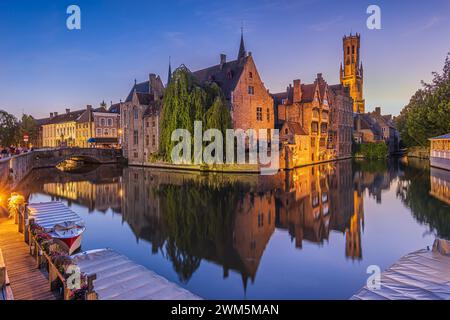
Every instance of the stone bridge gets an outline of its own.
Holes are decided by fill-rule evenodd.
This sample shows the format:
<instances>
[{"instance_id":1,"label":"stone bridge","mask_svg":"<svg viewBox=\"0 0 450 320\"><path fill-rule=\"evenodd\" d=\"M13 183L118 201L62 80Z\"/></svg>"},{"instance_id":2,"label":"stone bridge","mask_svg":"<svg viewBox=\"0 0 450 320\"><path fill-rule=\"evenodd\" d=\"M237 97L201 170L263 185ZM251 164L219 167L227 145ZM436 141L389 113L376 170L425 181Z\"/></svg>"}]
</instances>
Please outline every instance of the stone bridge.
<instances>
[{"instance_id":1,"label":"stone bridge","mask_svg":"<svg viewBox=\"0 0 450 320\"><path fill-rule=\"evenodd\" d=\"M87 162L103 164L110 164L119 162L122 156L121 150L115 149L91 148L60 148L56 149L41 149L33 151L33 156L34 168L52 167L67 159L80 159Z\"/></svg>"},{"instance_id":2,"label":"stone bridge","mask_svg":"<svg viewBox=\"0 0 450 320\"><path fill-rule=\"evenodd\" d=\"M118 163L122 158L122 154L121 150L112 149L90 148L59 148L57 149L41 149L0 160L0 192L16 187L19 182L34 169L53 167L65 160L73 158L85 160L87 162L105 164Z\"/></svg>"}]
</instances>

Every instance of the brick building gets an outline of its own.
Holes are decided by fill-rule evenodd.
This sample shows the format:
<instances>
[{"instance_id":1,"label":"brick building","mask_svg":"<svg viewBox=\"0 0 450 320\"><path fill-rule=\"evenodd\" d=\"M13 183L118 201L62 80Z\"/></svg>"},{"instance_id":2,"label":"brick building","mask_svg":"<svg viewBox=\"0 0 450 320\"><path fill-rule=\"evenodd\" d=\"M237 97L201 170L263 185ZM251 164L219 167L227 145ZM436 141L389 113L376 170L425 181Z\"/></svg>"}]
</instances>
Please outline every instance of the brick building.
<instances>
[{"instance_id":1,"label":"brick building","mask_svg":"<svg viewBox=\"0 0 450 320\"><path fill-rule=\"evenodd\" d=\"M261 79L252 55L246 52L242 33L241 35L240 46L237 59L232 61L227 61L224 54L220 54L220 63L210 67L193 72L193 75L198 79L200 83L215 82L222 90L229 105L234 130L235 129L254 129L258 131L260 129L268 129L268 137L274 127L274 119L273 100L267 89Z\"/></svg>"},{"instance_id":2,"label":"brick building","mask_svg":"<svg viewBox=\"0 0 450 320\"><path fill-rule=\"evenodd\" d=\"M124 156L127 158L130 164L143 164L149 161L150 155L158 152L159 146L160 120L160 115L162 107L162 99L164 87L160 77L150 73L149 80L141 83L135 83L126 99L117 109L120 110L120 114L122 133L122 140L121 142Z\"/></svg>"},{"instance_id":3,"label":"brick building","mask_svg":"<svg viewBox=\"0 0 450 320\"><path fill-rule=\"evenodd\" d=\"M356 113L365 113L365 101L363 98L363 68L362 63L360 60L360 33L355 35L345 36L343 38L343 55L344 67L341 62L340 73L340 80L341 84L349 88L351 97L353 98L353 111Z\"/></svg>"},{"instance_id":4,"label":"brick building","mask_svg":"<svg viewBox=\"0 0 450 320\"><path fill-rule=\"evenodd\" d=\"M328 148L328 136L330 112L329 98L330 94L326 81L322 78L322 74L318 73L315 82L311 84L301 84L300 80L294 80L293 85L290 85L285 92L279 93L273 95L275 101L277 112L277 127L282 128L285 122L293 122L299 124L302 128L309 136L309 147L306 149L301 149L302 154L306 152L309 154L296 155L300 158L309 160L304 164L327 160L331 157Z\"/></svg>"},{"instance_id":5,"label":"brick building","mask_svg":"<svg viewBox=\"0 0 450 320\"><path fill-rule=\"evenodd\" d=\"M352 152L353 130L353 100L350 95L349 88L339 84L340 85L333 85L329 86L330 90L330 103L331 110L330 115L329 146L334 158L346 158L351 156Z\"/></svg>"}]
</instances>

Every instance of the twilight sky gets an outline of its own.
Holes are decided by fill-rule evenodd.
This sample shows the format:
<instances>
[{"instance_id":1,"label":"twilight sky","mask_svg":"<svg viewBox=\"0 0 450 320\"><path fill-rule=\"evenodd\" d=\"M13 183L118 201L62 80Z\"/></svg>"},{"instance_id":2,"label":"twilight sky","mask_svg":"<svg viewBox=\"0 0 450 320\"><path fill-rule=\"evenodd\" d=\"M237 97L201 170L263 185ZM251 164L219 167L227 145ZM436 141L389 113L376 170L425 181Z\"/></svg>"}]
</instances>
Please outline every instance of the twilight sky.
<instances>
[{"instance_id":1,"label":"twilight sky","mask_svg":"<svg viewBox=\"0 0 450 320\"><path fill-rule=\"evenodd\" d=\"M450 50L450 0L411 1L407 0L372 1L358 0L254 0L250 1L178 0L173 1L117 0L0 0L0 108L19 116L24 112L37 117L44 117L53 111L63 112L65 108L80 109L88 104L97 105L103 100L116 102L125 98L135 80L145 81L150 73L157 73L166 81L169 55L174 68L183 63L193 71L218 63L220 53L226 53L228 60L235 59L238 49L241 23L243 23L247 51L251 51L263 80L271 92L280 92L296 77L304 83L313 81L317 73L321 72L329 84L339 83L339 65L342 59L342 36L351 32L361 32L361 52L365 76L364 91L367 111L381 105L383 112L397 114L420 85L420 80L430 81L432 71L441 71L446 55ZM81 30L67 30L66 25L66 9L71 3L81 7ZM371 3L381 6L382 30L368 30L366 9Z\"/></svg>"}]
</instances>

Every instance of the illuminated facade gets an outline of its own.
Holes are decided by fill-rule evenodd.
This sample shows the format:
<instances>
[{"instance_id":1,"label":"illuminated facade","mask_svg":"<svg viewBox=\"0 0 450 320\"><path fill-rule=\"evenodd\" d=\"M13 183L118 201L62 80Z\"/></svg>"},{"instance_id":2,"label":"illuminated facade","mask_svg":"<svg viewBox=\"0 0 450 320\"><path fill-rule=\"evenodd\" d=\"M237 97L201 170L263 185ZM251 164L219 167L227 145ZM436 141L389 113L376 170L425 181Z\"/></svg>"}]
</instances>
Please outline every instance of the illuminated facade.
<instances>
[{"instance_id":1,"label":"illuminated facade","mask_svg":"<svg viewBox=\"0 0 450 320\"><path fill-rule=\"evenodd\" d=\"M344 36L343 41L343 59L344 67L341 62L340 73L340 80L341 84L349 88L351 97L353 98L353 109L354 113L365 113L365 101L363 97L363 68L362 63L360 60L360 34L357 33L356 35Z\"/></svg>"}]
</instances>

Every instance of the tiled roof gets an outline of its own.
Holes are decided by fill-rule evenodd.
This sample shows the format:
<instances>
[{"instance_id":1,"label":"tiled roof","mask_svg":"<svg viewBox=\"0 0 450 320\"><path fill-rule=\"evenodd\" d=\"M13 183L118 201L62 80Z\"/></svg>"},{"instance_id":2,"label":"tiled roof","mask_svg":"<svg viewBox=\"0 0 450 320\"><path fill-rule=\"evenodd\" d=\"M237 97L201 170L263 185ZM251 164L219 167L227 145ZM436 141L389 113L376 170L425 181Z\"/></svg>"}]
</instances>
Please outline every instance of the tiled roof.
<instances>
[{"instance_id":1,"label":"tiled roof","mask_svg":"<svg viewBox=\"0 0 450 320\"><path fill-rule=\"evenodd\" d=\"M41 126L47 124L50 120L50 118L44 118L40 119L35 119L36 124L39 126Z\"/></svg>"},{"instance_id":2,"label":"tiled roof","mask_svg":"<svg viewBox=\"0 0 450 320\"><path fill-rule=\"evenodd\" d=\"M445 139L450 139L450 133L449 133L435 137L428 139L430 140Z\"/></svg>"},{"instance_id":3,"label":"tiled roof","mask_svg":"<svg viewBox=\"0 0 450 320\"><path fill-rule=\"evenodd\" d=\"M246 57L241 60L236 60L227 62L222 66L219 64L203 69L193 72L194 77L202 84L208 82L215 82L222 90L226 98L229 99L231 98L231 93L235 88L243 70L248 57Z\"/></svg>"},{"instance_id":4,"label":"tiled roof","mask_svg":"<svg viewBox=\"0 0 450 320\"><path fill-rule=\"evenodd\" d=\"M294 134L299 135L308 135L308 134L304 128L298 123L297 122L287 121L286 124Z\"/></svg>"},{"instance_id":5,"label":"tiled roof","mask_svg":"<svg viewBox=\"0 0 450 320\"><path fill-rule=\"evenodd\" d=\"M109 112L116 113L120 113L120 108L121 104L119 103L114 103L116 104L112 104L109 109Z\"/></svg>"},{"instance_id":6,"label":"tiled roof","mask_svg":"<svg viewBox=\"0 0 450 320\"><path fill-rule=\"evenodd\" d=\"M309 102L313 101L315 93L316 88L316 84L314 83L312 84L302 84L301 86L302 94L302 98L301 102Z\"/></svg>"},{"instance_id":7,"label":"tiled roof","mask_svg":"<svg viewBox=\"0 0 450 320\"><path fill-rule=\"evenodd\" d=\"M86 110L82 109L84 110L79 110L67 113L59 114L58 115L51 118L50 119L47 123L48 124L55 124L60 123L73 121L77 121L77 120Z\"/></svg>"},{"instance_id":8,"label":"tiled roof","mask_svg":"<svg viewBox=\"0 0 450 320\"><path fill-rule=\"evenodd\" d=\"M125 100L125 102L129 102L132 101L133 93L136 88L136 92L145 93L149 93L150 91L149 85L149 81L145 81L145 82L138 83L133 86L130 92Z\"/></svg>"}]
</instances>

